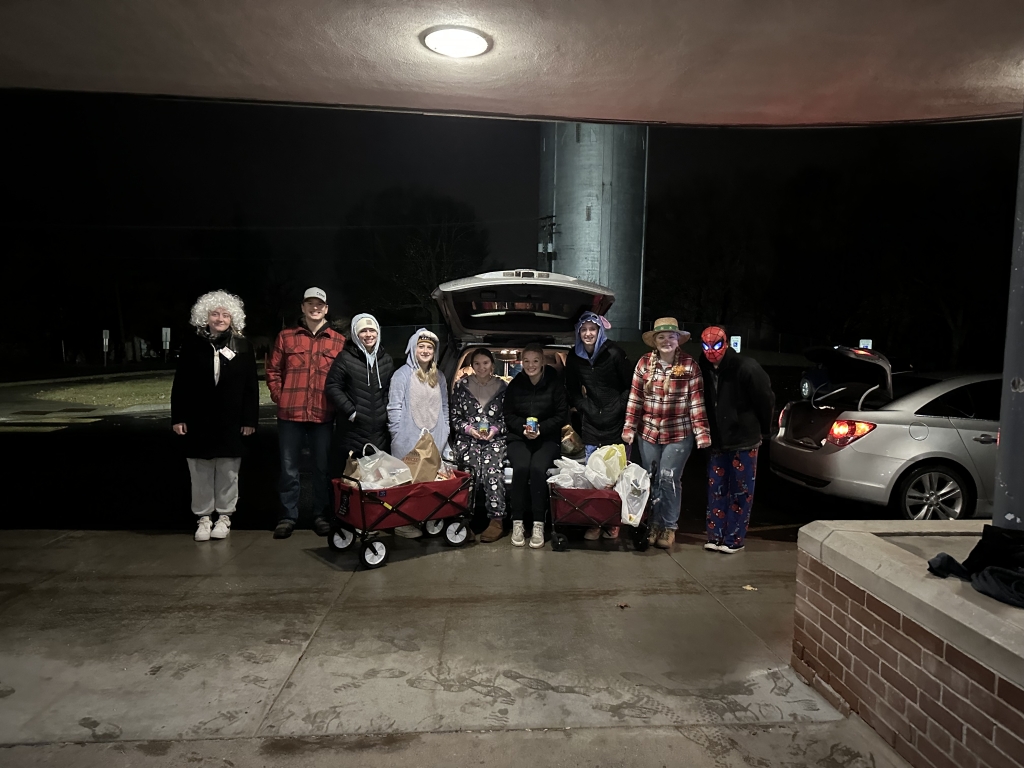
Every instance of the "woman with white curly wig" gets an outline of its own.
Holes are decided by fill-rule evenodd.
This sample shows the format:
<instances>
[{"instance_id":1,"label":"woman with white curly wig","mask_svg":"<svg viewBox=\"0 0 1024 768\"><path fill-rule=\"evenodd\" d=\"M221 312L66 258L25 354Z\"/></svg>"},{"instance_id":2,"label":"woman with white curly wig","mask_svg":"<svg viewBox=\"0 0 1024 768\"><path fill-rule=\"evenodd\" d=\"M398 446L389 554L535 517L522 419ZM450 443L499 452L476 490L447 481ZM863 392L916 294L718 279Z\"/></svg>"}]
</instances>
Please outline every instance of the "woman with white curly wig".
<instances>
[{"instance_id":1,"label":"woman with white curly wig","mask_svg":"<svg viewBox=\"0 0 1024 768\"><path fill-rule=\"evenodd\" d=\"M223 289L201 295L192 308L190 322L197 333L185 336L171 392L172 430L180 437L191 475L192 511L197 517L196 541L227 538L238 497L238 476L244 445L243 438L253 435L258 421L258 385L255 356L252 347L242 334L245 324L243 302ZM219 518L214 526L211 518L215 510Z\"/></svg>"}]
</instances>

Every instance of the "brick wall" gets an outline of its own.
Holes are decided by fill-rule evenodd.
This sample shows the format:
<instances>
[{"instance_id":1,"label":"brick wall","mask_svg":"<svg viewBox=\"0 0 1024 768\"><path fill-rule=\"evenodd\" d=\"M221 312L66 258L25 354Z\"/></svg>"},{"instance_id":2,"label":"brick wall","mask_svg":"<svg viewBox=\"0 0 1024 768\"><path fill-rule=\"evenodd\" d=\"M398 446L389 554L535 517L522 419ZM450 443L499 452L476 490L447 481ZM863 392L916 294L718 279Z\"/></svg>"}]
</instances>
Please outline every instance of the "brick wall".
<instances>
[{"instance_id":1,"label":"brick wall","mask_svg":"<svg viewBox=\"0 0 1024 768\"><path fill-rule=\"evenodd\" d=\"M1024 690L996 674L981 660L972 658L806 554L799 551L792 667L842 712L855 712L915 768L1024 768Z\"/></svg>"}]
</instances>

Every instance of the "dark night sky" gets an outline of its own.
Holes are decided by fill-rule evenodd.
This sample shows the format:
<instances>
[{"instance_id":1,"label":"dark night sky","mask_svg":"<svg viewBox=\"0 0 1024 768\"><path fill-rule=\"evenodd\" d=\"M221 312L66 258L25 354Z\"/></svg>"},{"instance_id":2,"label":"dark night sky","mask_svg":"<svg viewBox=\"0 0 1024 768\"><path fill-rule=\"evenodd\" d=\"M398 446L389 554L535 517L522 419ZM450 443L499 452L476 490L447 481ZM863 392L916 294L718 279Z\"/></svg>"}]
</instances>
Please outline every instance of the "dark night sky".
<instances>
[{"instance_id":1,"label":"dark night sky","mask_svg":"<svg viewBox=\"0 0 1024 768\"><path fill-rule=\"evenodd\" d=\"M532 265L535 255L539 160L539 123L82 94L0 91L8 148L4 171L10 198L0 218L5 251L13 255L12 284L31 285L44 277L59 301L58 321L87 337L119 324L144 335L184 313L197 293L223 285L272 316L281 300L267 285L285 270L293 279L345 291L337 269L338 227L356 202L387 187L412 186L470 204L490 235L490 266ZM802 318L775 310L796 292L806 297L908 277L892 272L895 261L947 270L952 292L958 270L972 269L990 289L989 319L1004 324L1020 122L1011 120L981 123L794 130L654 127L650 131L648 249L652 276L663 270L690 282L707 281L722 272L719 239L749 230L742 258L769 266L757 283L775 293L756 302L733 298L721 310L680 306L697 320L726 320L756 304L782 332L798 331ZM6 303L8 319L19 319L30 305L16 296ZM666 313L676 301L669 292L649 311ZM353 259L341 269L372 270L374 264ZM873 310L848 304L837 313ZM113 315L118 297L122 304L121 321Z\"/></svg>"}]
</instances>

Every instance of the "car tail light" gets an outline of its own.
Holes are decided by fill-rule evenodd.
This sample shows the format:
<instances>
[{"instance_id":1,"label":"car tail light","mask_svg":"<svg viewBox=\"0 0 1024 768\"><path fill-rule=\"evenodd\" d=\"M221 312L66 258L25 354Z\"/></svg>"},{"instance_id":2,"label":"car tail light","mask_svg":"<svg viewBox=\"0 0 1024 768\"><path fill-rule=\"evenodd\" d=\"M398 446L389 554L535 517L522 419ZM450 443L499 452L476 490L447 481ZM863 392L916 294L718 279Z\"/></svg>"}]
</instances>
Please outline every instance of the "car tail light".
<instances>
[{"instance_id":1,"label":"car tail light","mask_svg":"<svg viewBox=\"0 0 1024 768\"><path fill-rule=\"evenodd\" d=\"M780 412L778 420L778 427L780 431L785 428L787 424L789 415L790 408L790 404L788 402Z\"/></svg>"},{"instance_id":2,"label":"car tail light","mask_svg":"<svg viewBox=\"0 0 1024 768\"><path fill-rule=\"evenodd\" d=\"M833 424L827 437L828 442L840 447L848 445L872 431L876 426L876 424L862 421L844 420L836 420Z\"/></svg>"}]
</instances>

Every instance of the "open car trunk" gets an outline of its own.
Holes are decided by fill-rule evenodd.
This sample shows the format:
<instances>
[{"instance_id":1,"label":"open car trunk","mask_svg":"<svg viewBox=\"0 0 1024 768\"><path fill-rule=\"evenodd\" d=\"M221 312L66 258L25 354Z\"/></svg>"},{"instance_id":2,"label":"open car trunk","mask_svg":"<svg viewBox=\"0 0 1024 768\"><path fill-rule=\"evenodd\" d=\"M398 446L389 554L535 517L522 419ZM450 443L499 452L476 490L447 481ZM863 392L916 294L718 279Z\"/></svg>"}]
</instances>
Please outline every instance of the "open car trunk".
<instances>
[{"instance_id":1,"label":"open car trunk","mask_svg":"<svg viewBox=\"0 0 1024 768\"><path fill-rule=\"evenodd\" d=\"M809 399L791 402L788 407L784 438L786 442L808 448L821 448L835 420L845 411L861 411L881 407L892 400L893 394L891 365L885 356L872 350L837 346L808 349L804 354L824 372L824 383L820 384Z\"/></svg>"},{"instance_id":2,"label":"open car trunk","mask_svg":"<svg viewBox=\"0 0 1024 768\"><path fill-rule=\"evenodd\" d=\"M573 342L576 322L585 310L604 314L614 302L614 292L606 287L550 272L527 270L507 270L487 273L442 284L432 293L454 338L463 343L522 344L532 340L544 344Z\"/></svg>"}]
</instances>

